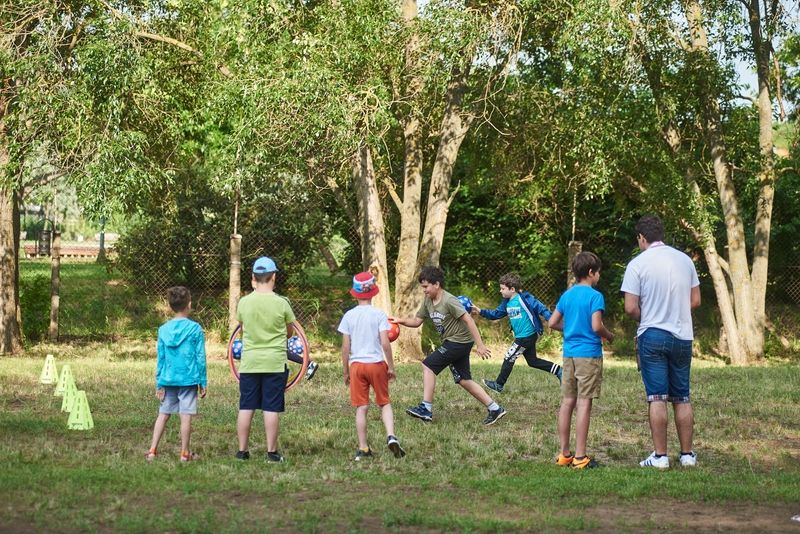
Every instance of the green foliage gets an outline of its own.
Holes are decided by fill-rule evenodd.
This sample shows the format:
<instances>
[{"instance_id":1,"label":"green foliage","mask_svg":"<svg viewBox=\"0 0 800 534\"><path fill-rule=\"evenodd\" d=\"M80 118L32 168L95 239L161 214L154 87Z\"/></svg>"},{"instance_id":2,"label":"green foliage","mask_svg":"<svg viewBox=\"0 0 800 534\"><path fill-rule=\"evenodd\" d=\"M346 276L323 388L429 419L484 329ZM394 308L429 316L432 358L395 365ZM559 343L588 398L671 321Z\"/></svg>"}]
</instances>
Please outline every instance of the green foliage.
<instances>
[{"instance_id":1,"label":"green foliage","mask_svg":"<svg viewBox=\"0 0 800 534\"><path fill-rule=\"evenodd\" d=\"M23 336L26 344L35 343L46 338L50 321L50 277L41 274L30 277L25 277L20 280L20 307L22 312Z\"/></svg>"}]
</instances>

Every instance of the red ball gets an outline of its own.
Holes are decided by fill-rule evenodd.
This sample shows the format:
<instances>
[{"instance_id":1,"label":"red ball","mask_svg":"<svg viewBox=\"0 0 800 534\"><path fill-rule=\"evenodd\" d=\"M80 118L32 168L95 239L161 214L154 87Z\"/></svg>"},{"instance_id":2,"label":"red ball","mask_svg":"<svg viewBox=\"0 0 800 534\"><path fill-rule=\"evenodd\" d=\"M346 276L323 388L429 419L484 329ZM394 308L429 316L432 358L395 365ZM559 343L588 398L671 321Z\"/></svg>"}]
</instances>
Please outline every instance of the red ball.
<instances>
[{"instance_id":1,"label":"red ball","mask_svg":"<svg viewBox=\"0 0 800 534\"><path fill-rule=\"evenodd\" d=\"M396 323L390 321L390 328L388 332L388 338L390 342L394 342L398 338L400 334L400 326Z\"/></svg>"}]
</instances>

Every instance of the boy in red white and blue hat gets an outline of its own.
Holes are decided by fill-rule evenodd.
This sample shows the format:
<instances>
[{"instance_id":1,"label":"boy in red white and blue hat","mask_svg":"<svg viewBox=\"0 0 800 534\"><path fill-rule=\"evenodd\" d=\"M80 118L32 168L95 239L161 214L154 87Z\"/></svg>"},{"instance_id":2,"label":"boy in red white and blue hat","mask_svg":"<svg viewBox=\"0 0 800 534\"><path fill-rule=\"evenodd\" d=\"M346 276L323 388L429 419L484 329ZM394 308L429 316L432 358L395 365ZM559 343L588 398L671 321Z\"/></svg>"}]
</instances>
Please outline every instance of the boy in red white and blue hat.
<instances>
[{"instance_id":1,"label":"boy in red white and blue hat","mask_svg":"<svg viewBox=\"0 0 800 534\"><path fill-rule=\"evenodd\" d=\"M356 408L356 425L358 445L354 460L360 461L373 456L367 440L367 415L370 387L374 392L375 402L381 409L381 413L387 436L387 445L397 459L406 455L394 433L394 419L389 397L389 381L396 378L391 346L388 335L390 326L386 313L372 305L372 298L380 292L373 275L367 271L354 275L350 294L358 300L358 305L346 311L337 329L343 336L341 353L345 385L349 386L352 405Z\"/></svg>"}]
</instances>

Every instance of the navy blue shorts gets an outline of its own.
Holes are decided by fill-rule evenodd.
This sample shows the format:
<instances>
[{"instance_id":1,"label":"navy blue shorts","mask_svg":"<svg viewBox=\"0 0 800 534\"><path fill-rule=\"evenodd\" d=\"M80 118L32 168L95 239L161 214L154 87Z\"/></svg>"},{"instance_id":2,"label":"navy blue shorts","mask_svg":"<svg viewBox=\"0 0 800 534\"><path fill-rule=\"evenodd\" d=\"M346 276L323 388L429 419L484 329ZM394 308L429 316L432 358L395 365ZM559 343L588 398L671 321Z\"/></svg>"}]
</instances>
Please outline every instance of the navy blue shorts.
<instances>
[{"instance_id":1,"label":"navy blue shorts","mask_svg":"<svg viewBox=\"0 0 800 534\"><path fill-rule=\"evenodd\" d=\"M240 410L253 410L260 409L266 412L285 412L285 400L284 396L288 375L288 368L282 372L276 373L240 373L240 381L239 385L240 391Z\"/></svg>"},{"instance_id":2,"label":"navy blue shorts","mask_svg":"<svg viewBox=\"0 0 800 534\"><path fill-rule=\"evenodd\" d=\"M665 401L675 403L690 403L690 372L692 356L692 340L680 340L667 331L656 328L647 328L638 338L638 349L642 376L648 402L659 401Z\"/></svg>"}]
</instances>

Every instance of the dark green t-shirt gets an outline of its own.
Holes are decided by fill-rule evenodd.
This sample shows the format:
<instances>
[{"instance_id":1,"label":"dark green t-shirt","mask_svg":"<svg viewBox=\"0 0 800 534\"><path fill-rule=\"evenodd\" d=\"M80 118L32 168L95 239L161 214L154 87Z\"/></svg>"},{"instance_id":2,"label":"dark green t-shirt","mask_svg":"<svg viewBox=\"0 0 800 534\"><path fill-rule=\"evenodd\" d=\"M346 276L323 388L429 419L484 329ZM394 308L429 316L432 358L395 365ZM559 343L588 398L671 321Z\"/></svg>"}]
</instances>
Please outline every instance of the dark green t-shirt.
<instances>
[{"instance_id":1,"label":"dark green t-shirt","mask_svg":"<svg viewBox=\"0 0 800 534\"><path fill-rule=\"evenodd\" d=\"M446 291L443 291L439 302L435 305L430 298L426 296L415 317L423 319L427 318L431 319L437 331L442 337L443 341L450 341L460 343L473 343L474 341L467 327L461 317L467 312L459 300L453 295Z\"/></svg>"}]
</instances>

